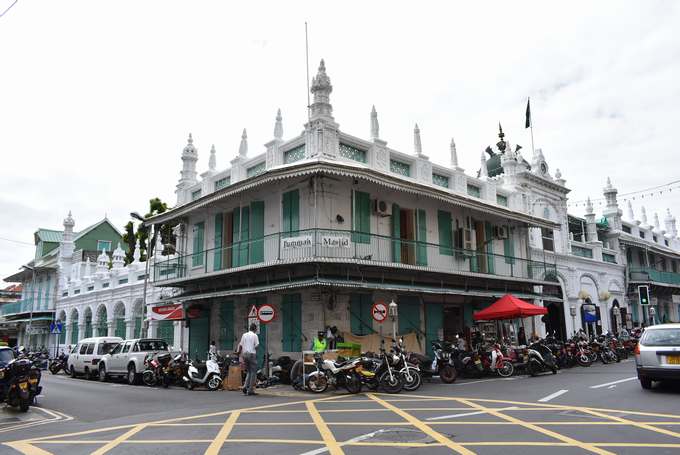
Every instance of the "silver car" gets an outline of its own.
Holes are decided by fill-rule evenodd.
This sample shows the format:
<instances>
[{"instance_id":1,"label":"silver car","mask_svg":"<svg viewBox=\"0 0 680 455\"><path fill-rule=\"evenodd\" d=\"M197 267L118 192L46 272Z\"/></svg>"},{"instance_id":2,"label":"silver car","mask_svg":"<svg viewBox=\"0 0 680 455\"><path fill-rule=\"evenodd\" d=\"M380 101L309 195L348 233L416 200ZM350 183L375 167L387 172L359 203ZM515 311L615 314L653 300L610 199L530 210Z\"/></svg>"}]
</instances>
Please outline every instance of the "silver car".
<instances>
[{"instance_id":1,"label":"silver car","mask_svg":"<svg viewBox=\"0 0 680 455\"><path fill-rule=\"evenodd\" d=\"M671 380L680 379L680 324L662 324L646 328L635 350L635 357L638 377L642 388L649 390L652 386L652 381Z\"/></svg>"}]
</instances>

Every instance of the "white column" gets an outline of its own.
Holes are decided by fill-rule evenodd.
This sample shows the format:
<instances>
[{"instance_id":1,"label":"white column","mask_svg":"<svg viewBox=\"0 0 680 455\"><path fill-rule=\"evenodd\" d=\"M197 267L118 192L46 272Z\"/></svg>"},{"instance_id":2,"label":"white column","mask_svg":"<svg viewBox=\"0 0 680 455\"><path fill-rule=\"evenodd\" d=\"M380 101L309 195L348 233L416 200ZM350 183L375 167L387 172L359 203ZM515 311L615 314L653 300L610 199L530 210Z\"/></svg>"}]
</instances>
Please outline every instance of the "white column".
<instances>
[{"instance_id":1,"label":"white column","mask_svg":"<svg viewBox=\"0 0 680 455\"><path fill-rule=\"evenodd\" d=\"M115 320L107 320L107 336L111 337L115 336Z\"/></svg>"},{"instance_id":2,"label":"white column","mask_svg":"<svg viewBox=\"0 0 680 455\"><path fill-rule=\"evenodd\" d=\"M157 336L158 325L158 321L154 320L149 320L148 325L148 329L147 336L151 338L156 338Z\"/></svg>"},{"instance_id":3,"label":"white column","mask_svg":"<svg viewBox=\"0 0 680 455\"><path fill-rule=\"evenodd\" d=\"M134 319L130 319L125 321L126 329L126 334L125 338L128 339L132 339L134 336Z\"/></svg>"}]
</instances>

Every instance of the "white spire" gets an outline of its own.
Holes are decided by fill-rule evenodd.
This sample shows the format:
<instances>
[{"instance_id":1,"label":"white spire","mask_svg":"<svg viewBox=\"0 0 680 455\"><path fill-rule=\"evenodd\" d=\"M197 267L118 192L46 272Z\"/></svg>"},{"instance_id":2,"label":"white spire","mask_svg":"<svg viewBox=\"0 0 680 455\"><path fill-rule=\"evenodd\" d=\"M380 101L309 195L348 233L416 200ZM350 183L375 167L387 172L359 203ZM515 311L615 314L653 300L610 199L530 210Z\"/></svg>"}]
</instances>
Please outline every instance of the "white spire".
<instances>
[{"instance_id":1,"label":"white spire","mask_svg":"<svg viewBox=\"0 0 680 455\"><path fill-rule=\"evenodd\" d=\"M140 262L141 255L140 244L139 239L137 239L135 243L135 249L133 253L133 262L137 263Z\"/></svg>"},{"instance_id":2,"label":"white spire","mask_svg":"<svg viewBox=\"0 0 680 455\"><path fill-rule=\"evenodd\" d=\"M282 139L283 135L283 131L282 120L281 111L282 110L278 109L277 112L274 131L274 138L277 139Z\"/></svg>"},{"instance_id":3,"label":"white spire","mask_svg":"<svg viewBox=\"0 0 680 455\"><path fill-rule=\"evenodd\" d=\"M89 256L86 257L86 258L84 270L84 278L88 278L92 276L91 264Z\"/></svg>"},{"instance_id":4,"label":"white spire","mask_svg":"<svg viewBox=\"0 0 680 455\"><path fill-rule=\"evenodd\" d=\"M317 74L312 80L310 91L313 93L313 103L311 107L311 118L316 119L320 117L324 117L332 119L332 107L330 103L330 94L332 91L332 87L330 79L326 73L325 61L321 59Z\"/></svg>"},{"instance_id":5,"label":"white spire","mask_svg":"<svg viewBox=\"0 0 680 455\"><path fill-rule=\"evenodd\" d=\"M647 215L646 210L644 206L642 206L641 209L642 215L642 219L641 219L643 227L644 226L649 226L648 223Z\"/></svg>"},{"instance_id":6,"label":"white spire","mask_svg":"<svg viewBox=\"0 0 680 455\"><path fill-rule=\"evenodd\" d=\"M124 266L125 253L121 246L120 242L118 242L117 247L113 252L112 259L112 264L114 270L122 269Z\"/></svg>"},{"instance_id":7,"label":"white spire","mask_svg":"<svg viewBox=\"0 0 680 455\"><path fill-rule=\"evenodd\" d=\"M183 149L181 158L183 163L183 167L179 184L187 186L196 183L196 163L198 159L197 149L194 147L192 135L190 132L186 143L188 144Z\"/></svg>"},{"instance_id":8,"label":"white spire","mask_svg":"<svg viewBox=\"0 0 680 455\"><path fill-rule=\"evenodd\" d=\"M213 143L210 150L209 165L209 170L211 171L215 171L216 167L216 153L215 146Z\"/></svg>"},{"instance_id":9,"label":"white spire","mask_svg":"<svg viewBox=\"0 0 680 455\"><path fill-rule=\"evenodd\" d=\"M594 212L592 203L590 199L590 197L587 198L586 210L586 214L593 214Z\"/></svg>"},{"instance_id":10,"label":"white spire","mask_svg":"<svg viewBox=\"0 0 680 455\"><path fill-rule=\"evenodd\" d=\"M244 157L246 157L248 152L247 133L245 128L244 127L239 148L239 156Z\"/></svg>"},{"instance_id":11,"label":"white spire","mask_svg":"<svg viewBox=\"0 0 680 455\"><path fill-rule=\"evenodd\" d=\"M627 202L627 214L628 220L633 221L635 221L635 219L631 201L629 199Z\"/></svg>"},{"instance_id":12,"label":"white spire","mask_svg":"<svg viewBox=\"0 0 680 455\"><path fill-rule=\"evenodd\" d=\"M379 125L377 116L377 112L374 105L373 104L372 109L370 116L371 138L372 139L378 139L379 137Z\"/></svg>"},{"instance_id":13,"label":"white spire","mask_svg":"<svg viewBox=\"0 0 680 455\"><path fill-rule=\"evenodd\" d=\"M664 221L665 221L666 232L673 238L675 238L677 234L676 227L676 217L672 216L669 209L667 209L667 214Z\"/></svg>"},{"instance_id":14,"label":"white spire","mask_svg":"<svg viewBox=\"0 0 680 455\"><path fill-rule=\"evenodd\" d=\"M654 215L654 226L656 231L660 231L661 230L659 217L657 212L655 212Z\"/></svg>"},{"instance_id":15,"label":"white spire","mask_svg":"<svg viewBox=\"0 0 680 455\"><path fill-rule=\"evenodd\" d=\"M422 146L420 134L420 130L417 123L416 122L414 129L414 149L415 153L418 157L422 155Z\"/></svg>"},{"instance_id":16,"label":"white spire","mask_svg":"<svg viewBox=\"0 0 680 455\"><path fill-rule=\"evenodd\" d=\"M488 173L486 161L485 152L481 152L481 157L480 178L484 177L488 177Z\"/></svg>"},{"instance_id":17,"label":"white spire","mask_svg":"<svg viewBox=\"0 0 680 455\"><path fill-rule=\"evenodd\" d=\"M450 147L450 163L452 167L457 168L458 168L458 160L456 146L454 139L455 138L451 138Z\"/></svg>"}]
</instances>

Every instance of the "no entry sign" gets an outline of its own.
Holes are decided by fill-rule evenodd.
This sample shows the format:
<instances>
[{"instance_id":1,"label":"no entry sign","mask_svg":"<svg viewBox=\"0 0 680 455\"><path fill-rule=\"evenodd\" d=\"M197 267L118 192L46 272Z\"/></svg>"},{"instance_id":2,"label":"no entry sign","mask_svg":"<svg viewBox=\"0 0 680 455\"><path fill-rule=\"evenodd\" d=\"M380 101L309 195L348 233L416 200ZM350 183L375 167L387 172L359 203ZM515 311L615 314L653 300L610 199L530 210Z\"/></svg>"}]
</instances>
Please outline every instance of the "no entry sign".
<instances>
[{"instance_id":1,"label":"no entry sign","mask_svg":"<svg viewBox=\"0 0 680 455\"><path fill-rule=\"evenodd\" d=\"M272 306L268 304L264 304L259 307L258 310L257 316L260 321L265 324L269 323L274 319L276 314L275 310Z\"/></svg>"},{"instance_id":2,"label":"no entry sign","mask_svg":"<svg viewBox=\"0 0 680 455\"><path fill-rule=\"evenodd\" d=\"M388 314L388 310L386 305L382 302L378 302L373 305L372 310L372 316L376 321L380 323L384 322Z\"/></svg>"}]
</instances>

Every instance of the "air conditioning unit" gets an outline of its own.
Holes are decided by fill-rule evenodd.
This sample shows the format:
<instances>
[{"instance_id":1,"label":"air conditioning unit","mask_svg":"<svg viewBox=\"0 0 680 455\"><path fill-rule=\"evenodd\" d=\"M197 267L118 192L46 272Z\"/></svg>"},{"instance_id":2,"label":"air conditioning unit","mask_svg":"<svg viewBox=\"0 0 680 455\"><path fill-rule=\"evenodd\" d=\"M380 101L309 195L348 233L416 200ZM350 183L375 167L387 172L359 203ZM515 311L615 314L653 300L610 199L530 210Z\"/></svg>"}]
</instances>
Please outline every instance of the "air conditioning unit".
<instances>
[{"instance_id":1,"label":"air conditioning unit","mask_svg":"<svg viewBox=\"0 0 680 455\"><path fill-rule=\"evenodd\" d=\"M390 216L392 213L392 209L391 204L386 201L378 199L377 198L374 202L374 212L380 216Z\"/></svg>"},{"instance_id":2,"label":"air conditioning unit","mask_svg":"<svg viewBox=\"0 0 680 455\"><path fill-rule=\"evenodd\" d=\"M509 231L507 226L494 226L494 237L498 239L505 239L509 238Z\"/></svg>"}]
</instances>

